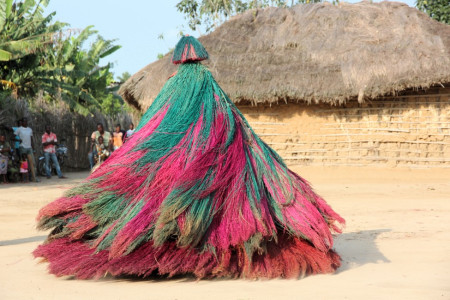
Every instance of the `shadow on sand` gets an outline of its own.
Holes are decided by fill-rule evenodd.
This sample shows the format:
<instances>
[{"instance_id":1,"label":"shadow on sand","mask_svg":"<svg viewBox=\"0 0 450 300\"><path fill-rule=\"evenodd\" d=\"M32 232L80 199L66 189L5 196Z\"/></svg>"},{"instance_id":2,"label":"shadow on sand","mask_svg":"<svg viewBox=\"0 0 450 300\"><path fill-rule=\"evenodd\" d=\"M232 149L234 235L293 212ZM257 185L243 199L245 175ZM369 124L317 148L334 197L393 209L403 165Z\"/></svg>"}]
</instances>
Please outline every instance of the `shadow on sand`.
<instances>
[{"instance_id":1,"label":"shadow on sand","mask_svg":"<svg viewBox=\"0 0 450 300\"><path fill-rule=\"evenodd\" d=\"M339 273L370 263L390 263L390 260L385 257L379 250L376 244L376 240L379 235L391 231L391 229L379 229L375 230L365 230L361 231L344 233L338 236L335 240L334 248L338 252L342 259L342 265L336 272Z\"/></svg>"},{"instance_id":2,"label":"shadow on sand","mask_svg":"<svg viewBox=\"0 0 450 300\"><path fill-rule=\"evenodd\" d=\"M0 246L8 246L21 244L33 242L44 241L47 237L47 235L44 235L40 236L36 236L25 238L16 239L10 240L6 240L0 241Z\"/></svg>"}]
</instances>

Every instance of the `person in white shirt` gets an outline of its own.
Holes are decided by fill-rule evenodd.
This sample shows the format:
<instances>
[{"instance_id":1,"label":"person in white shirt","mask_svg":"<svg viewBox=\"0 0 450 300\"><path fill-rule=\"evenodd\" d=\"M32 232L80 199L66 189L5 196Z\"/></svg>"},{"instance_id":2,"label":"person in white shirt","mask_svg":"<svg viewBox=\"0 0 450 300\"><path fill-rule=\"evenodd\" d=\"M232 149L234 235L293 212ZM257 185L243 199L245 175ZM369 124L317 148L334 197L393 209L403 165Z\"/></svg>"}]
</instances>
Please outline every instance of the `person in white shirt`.
<instances>
[{"instance_id":1,"label":"person in white shirt","mask_svg":"<svg viewBox=\"0 0 450 300\"><path fill-rule=\"evenodd\" d=\"M32 180L36 182L40 182L36 175L35 161L34 154L34 143L32 138L33 134L32 128L28 127L28 122L26 118L23 118L22 125L15 130L14 134L20 137L21 142L20 145L20 151L21 155L27 155L29 168L31 170Z\"/></svg>"},{"instance_id":2,"label":"person in white shirt","mask_svg":"<svg viewBox=\"0 0 450 300\"><path fill-rule=\"evenodd\" d=\"M134 130L134 125L132 122L129 127L129 130L127 130L125 138L126 139L130 138L134 133L135 129Z\"/></svg>"}]
</instances>

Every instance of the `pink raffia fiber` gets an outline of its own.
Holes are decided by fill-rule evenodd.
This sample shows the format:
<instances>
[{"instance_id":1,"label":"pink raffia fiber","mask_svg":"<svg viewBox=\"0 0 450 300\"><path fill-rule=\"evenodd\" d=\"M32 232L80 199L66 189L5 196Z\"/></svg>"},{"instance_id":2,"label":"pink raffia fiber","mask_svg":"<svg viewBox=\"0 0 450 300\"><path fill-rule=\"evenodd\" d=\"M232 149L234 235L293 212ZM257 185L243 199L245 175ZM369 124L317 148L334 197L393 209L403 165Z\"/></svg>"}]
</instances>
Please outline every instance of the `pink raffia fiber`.
<instances>
[{"instance_id":1,"label":"pink raffia fiber","mask_svg":"<svg viewBox=\"0 0 450 300\"><path fill-rule=\"evenodd\" d=\"M127 275L135 275L145 277L156 274L169 276L191 274L199 278L212 278L216 277L237 278L298 278L306 275L332 272L341 265L339 257L334 251L322 252L306 242L299 239L294 239L283 235L279 237L278 243L271 241L267 242L267 254L263 255L255 253L250 261L242 246L218 251L215 255L209 252L201 252L187 248L180 248L173 242L167 243L160 247L153 247L152 243L147 243L128 255L112 259L109 258L108 251L104 250L97 253L88 245L80 241L75 242L69 238L56 240L38 247L34 252L35 257L44 257L50 262L49 271L57 276L75 276L80 279L100 278L109 274L114 276Z\"/></svg>"}]
</instances>

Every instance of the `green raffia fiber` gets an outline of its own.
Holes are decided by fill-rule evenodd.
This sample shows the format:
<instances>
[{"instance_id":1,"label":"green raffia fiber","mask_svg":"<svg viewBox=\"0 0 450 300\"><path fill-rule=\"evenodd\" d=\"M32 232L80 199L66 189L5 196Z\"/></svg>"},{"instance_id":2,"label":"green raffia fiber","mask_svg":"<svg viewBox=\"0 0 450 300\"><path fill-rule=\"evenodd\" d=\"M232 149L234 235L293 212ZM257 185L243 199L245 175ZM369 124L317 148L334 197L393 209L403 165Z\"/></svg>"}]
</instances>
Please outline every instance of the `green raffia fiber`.
<instances>
[{"instance_id":1,"label":"green raffia fiber","mask_svg":"<svg viewBox=\"0 0 450 300\"><path fill-rule=\"evenodd\" d=\"M208 54L206 50L203 46L195 37L189 36L183 36L177 44L175 48L173 53L172 62L175 64L183 63L191 61L199 61L208 59Z\"/></svg>"}]
</instances>

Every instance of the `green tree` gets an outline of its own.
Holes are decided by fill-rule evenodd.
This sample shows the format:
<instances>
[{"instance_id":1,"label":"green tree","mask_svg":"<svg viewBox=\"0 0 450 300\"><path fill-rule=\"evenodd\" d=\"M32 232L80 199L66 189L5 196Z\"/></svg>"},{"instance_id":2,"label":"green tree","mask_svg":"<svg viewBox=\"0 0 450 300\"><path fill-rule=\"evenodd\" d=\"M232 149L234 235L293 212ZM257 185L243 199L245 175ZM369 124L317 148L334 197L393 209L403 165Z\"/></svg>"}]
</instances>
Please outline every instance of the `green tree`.
<instances>
[{"instance_id":1,"label":"green tree","mask_svg":"<svg viewBox=\"0 0 450 300\"><path fill-rule=\"evenodd\" d=\"M38 2L31 0L15 3L11 0L0 0L0 61L6 61L18 59L41 49L51 42L53 33L61 29L64 24L58 23L48 25L54 14L44 17L43 14L43 9L49 2L42 0Z\"/></svg>"},{"instance_id":2,"label":"green tree","mask_svg":"<svg viewBox=\"0 0 450 300\"><path fill-rule=\"evenodd\" d=\"M93 26L89 26L78 34L70 36L67 38L61 38L54 43L52 50L45 54L45 59L46 63L37 69L37 74L36 79L43 83L41 86L50 98L57 96L67 103L72 109L81 113L85 114L96 109L105 109L112 114L110 102L114 99L119 103L123 103L122 99L118 96L114 94L111 85L114 81L113 75L110 70L112 65L109 63L104 66L99 66L100 60L118 50L120 46L114 44L114 40L106 40L99 36ZM93 36L97 37L88 50L83 49L84 43Z\"/></svg>"},{"instance_id":3,"label":"green tree","mask_svg":"<svg viewBox=\"0 0 450 300\"><path fill-rule=\"evenodd\" d=\"M54 34L60 31L66 24L56 22L51 25L51 20L55 13L45 16L43 14L43 9L48 3L48 1L38 1L30 0L15 3L11 0L0 0L0 77L2 85L7 88L11 88L23 94L35 94L37 86L33 80L33 70L41 64L41 54L50 48L53 42L53 38Z\"/></svg>"},{"instance_id":4,"label":"green tree","mask_svg":"<svg viewBox=\"0 0 450 300\"><path fill-rule=\"evenodd\" d=\"M127 72L123 72L122 75L118 76L118 80L120 83L121 84L128 80L131 76L131 74L130 73L126 71Z\"/></svg>"},{"instance_id":5,"label":"green tree","mask_svg":"<svg viewBox=\"0 0 450 300\"><path fill-rule=\"evenodd\" d=\"M450 24L450 0L416 0L416 7L420 10L428 14L432 18L438 21L446 24Z\"/></svg>"},{"instance_id":6,"label":"green tree","mask_svg":"<svg viewBox=\"0 0 450 300\"><path fill-rule=\"evenodd\" d=\"M281 7L292 6L299 3L309 3L322 2L322 0L251 0L181 0L176 5L178 11L184 14L189 26L192 30L196 30L200 26L204 26L207 32L212 30L232 16L250 9L261 8L272 6ZM333 2L339 2L337 0Z\"/></svg>"},{"instance_id":7,"label":"green tree","mask_svg":"<svg viewBox=\"0 0 450 300\"><path fill-rule=\"evenodd\" d=\"M114 40L105 40L90 26L81 31L66 29L67 24L58 22L51 23L55 13L43 16L43 8L48 4L48 0L28 0L14 2L10 0L0 0L0 78L3 89L25 98L30 99L39 92L43 91L46 99L50 101L57 101L61 100L67 103L72 110L85 114L98 110L111 114L119 112L124 104L122 99L116 92L118 86L114 84L114 77L111 71L112 66L109 62L101 67L100 60L117 51L121 47L114 44ZM84 45L88 39L96 39L86 50Z\"/></svg>"}]
</instances>

